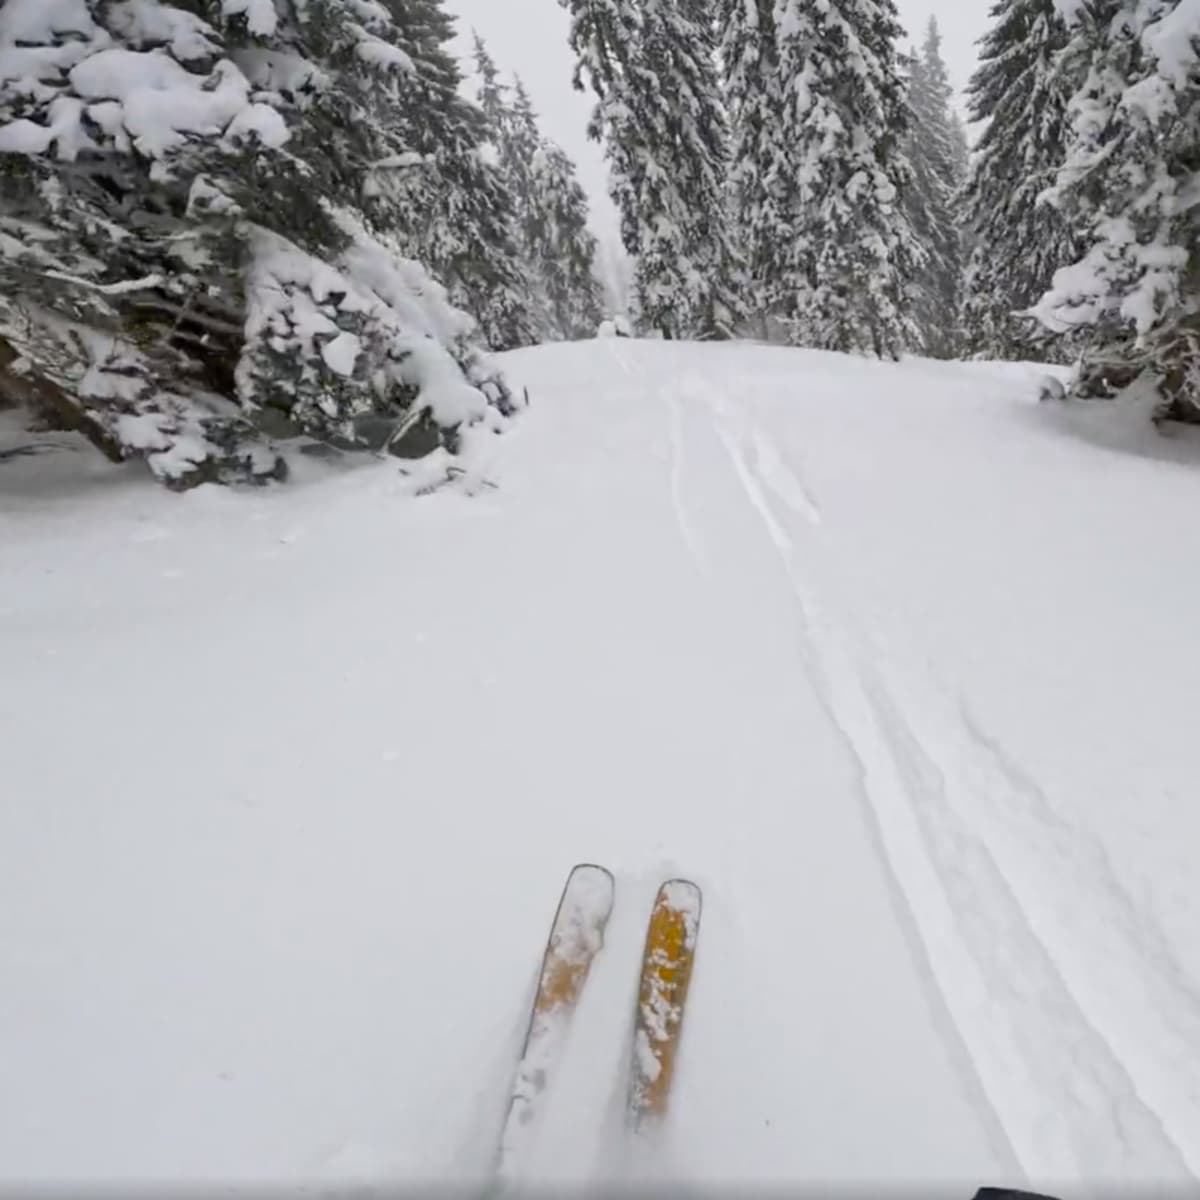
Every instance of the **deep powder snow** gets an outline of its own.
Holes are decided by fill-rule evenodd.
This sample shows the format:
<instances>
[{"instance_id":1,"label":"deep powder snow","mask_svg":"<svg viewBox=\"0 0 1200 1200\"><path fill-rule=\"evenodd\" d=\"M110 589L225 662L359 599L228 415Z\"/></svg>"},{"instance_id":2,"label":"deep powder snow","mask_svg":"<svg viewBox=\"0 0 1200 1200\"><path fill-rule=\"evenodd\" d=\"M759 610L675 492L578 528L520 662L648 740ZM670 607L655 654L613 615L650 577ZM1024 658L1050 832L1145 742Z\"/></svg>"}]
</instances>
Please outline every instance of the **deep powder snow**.
<instances>
[{"instance_id":1,"label":"deep powder snow","mask_svg":"<svg viewBox=\"0 0 1200 1200\"><path fill-rule=\"evenodd\" d=\"M1114 433L1112 414L1036 404L1038 368L910 362L896 366L799 351L604 340L507 355L506 368L534 405L468 472L466 487L417 497L393 460L348 470L312 466L285 489L169 495L74 448L0 462L0 723L5 735L0 854L0 1181L469 1181L492 1160L542 945L567 868L579 859L605 863L618 878L615 909L526 1166L529 1181L873 1182L966 1198L979 1183L1022 1182L1080 1197L1099 1185L1194 1184L1200 1166L1200 961L1196 757L1185 729L1200 672L1200 569L1179 532L1200 503L1200 458L1180 440ZM674 874L704 887L704 914L670 1123L654 1147L630 1146L620 1120L641 941L655 887Z\"/></svg>"}]
</instances>

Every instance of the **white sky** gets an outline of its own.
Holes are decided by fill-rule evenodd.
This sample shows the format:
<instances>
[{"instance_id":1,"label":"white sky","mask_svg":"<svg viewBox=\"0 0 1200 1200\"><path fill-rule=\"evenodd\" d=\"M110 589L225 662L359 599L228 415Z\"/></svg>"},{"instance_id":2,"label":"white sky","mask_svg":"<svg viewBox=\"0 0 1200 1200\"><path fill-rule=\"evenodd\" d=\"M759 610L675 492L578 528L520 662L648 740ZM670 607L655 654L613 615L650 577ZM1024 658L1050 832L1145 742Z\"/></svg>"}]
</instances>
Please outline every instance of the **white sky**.
<instances>
[{"instance_id":1,"label":"white sky","mask_svg":"<svg viewBox=\"0 0 1200 1200\"><path fill-rule=\"evenodd\" d=\"M586 125L591 109L591 95L575 92L571 86L573 58L567 43L568 15L556 0L447 0L447 8L460 17L459 32L465 42L475 27L488 43L503 75L515 72L522 76L537 107L544 132L566 150L578 163L581 182L592 198L594 227L605 240L615 238L616 222L606 194L607 173L599 147L586 139ZM901 19L913 40L919 41L930 14L937 17L943 36L943 53L956 86L962 88L976 63L975 42L987 27L991 0L898 0Z\"/></svg>"}]
</instances>

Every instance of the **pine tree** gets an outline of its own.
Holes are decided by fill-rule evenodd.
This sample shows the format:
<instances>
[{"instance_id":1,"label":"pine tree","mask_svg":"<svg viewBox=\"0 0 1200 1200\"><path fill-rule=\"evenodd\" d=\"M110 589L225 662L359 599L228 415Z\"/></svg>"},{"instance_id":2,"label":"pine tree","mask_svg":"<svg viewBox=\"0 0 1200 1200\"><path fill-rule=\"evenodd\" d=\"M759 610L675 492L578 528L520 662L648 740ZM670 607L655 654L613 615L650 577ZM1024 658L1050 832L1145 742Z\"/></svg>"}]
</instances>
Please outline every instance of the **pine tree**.
<instances>
[{"instance_id":1,"label":"pine tree","mask_svg":"<svg viewBox=\"0 0 1200 1200\"><path fill-rule=\"evenodd\" d=\"M909 96L912 119L906 146L913 177L905 193L905 209L925 257L913 283L914 313L926 354L939 358L952 358L960 351L960 294L963 265L955 201L962 182L962 154L951 106L953 91L940 50L941 39L935 19L930 18L923 46L911 59Z\"/></svg>"},{"instance_id":2,"label":"pine tree","mask_svg":"<svg viewBox=\"0 0 1200 1200\"><path fill-rule=\"evenodd\" d=\"M958 182L960 190L965 184L969 174L970 166L970 147L965 122L956 110L952 114L951 125L951 134L952 152L954 167L954 176Z\"/></svg>"},{"instance_id":3,"label":"pine tree","mask_svg":"<svg viewBox=\"0 0 1200 1200\"><path fill-rule=\"evenodd\" d=\"M477 31L472 32L472 54L477 77L476 97L480 109L487 121L490 129L497 137L501 148L506 128L511 116L511 107L506 94L506 89L500 79L500 72L484 41Z\"/></svg>"},{"instance_id":4,"label":"pine tree","mask_svg":"<svg viewBox=\"0 0 1200 1200\"><path fill-rule=\"evenodd\" d=\"M531 286L527 303L541 340L560 340L593 335L602 316L599 284L594 273L596 241L587 228L588 208L586 196L577 179L574 164L561 149L542 135L530 97L519 79L512 90L501 82L499 71L483 40L476 34L473 54L479 82L477 97L497 150L500 172L515 205L517 237Z\"/></svg>"},{"instance_id":5,"label":"pine tree","mask_svg":"<svg viewBox=\"0 0 1200 1200\"><path fill-rule=\"evenodd\" d=\"M283 17L270 0L204 0L197 12L160 1L46 6L42 0L8 0L0 12L0 50L12 75L0 95L0 388L57 426L79 429L115 460L139 455L171 486L237 478L280 477L285 467L270 439L303 435L346 449L373 445L404 453L457 443L466 427L512 408L508 392L473 342L472 325L417 262L402 258L386 231L405 214L376 177L411 154L398 129L412 67L383 11L346 0L317 0Z\"/></svg>"},{"instance_id":6,"label":"pine tree","mask_svg":"<svg viewBox=\"0 0 1200 1200\"><path fill-rule=\"evenodd\" d=\"M778 0L776 10L783 112L782 137L788 148L788 174L797 191L790 220L797 231L786 276L785 314L791 323L793 341L815 347L893 357L919 344L918 332L907 312L906 282L913 277L923 255L902 206L902 193L912 174L901 150L909 119L896 42L901 33L892 0L831 0L817 7L802 0Z\"/></svg>"},{"instance_id":7,"label":"pine tree","mask_svg":"<svg viewBox=\"0 0 1200 1200\"><path fill-rule=\"evenodd\" d=\"M538 206L533 183L533 162L540 149L541 138L531 111L527 120L517 113L509 87L501 81L499 69L481 37L476 33L473 40L473 56L477 80L476 99L486 121L488 154L494 157L499 176L513 206L512 229L526 281L525 306L537 343L555 338L554 322L540 270L540 246L545 237L544 225L545 215Z\"/></svg>"},{"instance_id":8,"label":"pine tree","mask_svg":"<svg viewBox=\"0 0 1200 1200\"><path fill-rule=\"evenodd\" d=\"M551 335L562 340L593 336L603 316L602 290L596 274L597 240L588 228L589 207L586 194L578 181L575 165L561 148L538 132L534 108L520 79L515 88L513 151L524 155L528 146L536 147L525 161L529 164L529 214L527 236L540 292L548 309Z\"/></svg>"},{"instance_id":9,"label":"pine tree","mask_svg":"<svg viewBox=\"0 0 1200 1200\"><path fill-rule=\"evenodd\" d=\"M795 187L788 175L778 60L774 0L724 0L721 15L725 94L731 132L729 211L747 269L747 313L760 324L783 306L782 283L788 278L790 247L795 238L790 218L795 211Z\"/></svg>"},{"instance_id":10,"label":"pine tree","mask_svg":"<svg viewBox=\"0 0 1200 1200\"><path fill-rule=\"evenodd\" d=\"M490 138L489 120L477 105L460 95L463 76L450 46L454 33L453 19L444 9L443 0L376 0L388 10L398 31L398 43L414 63L403 136L419 158L419 168L409 167L414 216L399 235L408 253L422 258L446 286L454 303L475 315L491 349L508 349L536 342L539 331L527 305L531 287L517 240L514 202L498 166L481 151Z\"/></svg>"},{"instance_id":11,"label":"pine tree","mask_svg":"<svg viewBox=\"0 0 1200 1200\"><path fill-rule=\"evenodd\" d=\"M1191 7L1176 0L1103 0L1090 6L1068 6L1072 39L1062 57L1063 68L1081 81L1070 104L1070 132L1066 157L1055 184L1054 199L1068 221L1085 238L1087 250L1076 263L1059 271L1037 310L1050 327L1060 330L1088 329L1090 338L1076 390L1088 394L1109 394L1147 371L1163 394L1162 415L1200 421L1200 219L1195 202L1197 126L1200 115L1200 52Z\"/></svg>"},{"instance_id":12,"label":"pine tree","mask_svg":"<svg viewBox=\"0 0 1200 1200\"><path fill-rule=\"evenodd\" d=\"M578 56L577 87L587 79L599 98L589 132L606 145L612 196L620 214L623 244L635 261L635 298L641 324L668 337L727 337L737 321L736 285L738 260L725 209L728 135L716 71L715 23L705 0L559 0L572 13L571 44Z\"/></svg>"},{"instance_id":13,"label":"pine tree","mask_svg":"<svg viewBox=\"0 0 1200 1200\"><path fill-rule=\"evenodd\" d=\"M963 193L964 229L972 244L966 275L964 318L968 352L987 358L1033 359L1070 357L1073 339L1051 334L1028 314L1049 286L1056 270L1078 258L1079 249L1070 224L1056 208L1038 199L1052 183L1065 155L1067 108L1072 88L1059 60L1068 40L1066 26L1056 11L1053 0L999 0L991 10L993 23L981 44L980 64L967 87L970 119L985 123Z\"/></svg>"}]
</instances>

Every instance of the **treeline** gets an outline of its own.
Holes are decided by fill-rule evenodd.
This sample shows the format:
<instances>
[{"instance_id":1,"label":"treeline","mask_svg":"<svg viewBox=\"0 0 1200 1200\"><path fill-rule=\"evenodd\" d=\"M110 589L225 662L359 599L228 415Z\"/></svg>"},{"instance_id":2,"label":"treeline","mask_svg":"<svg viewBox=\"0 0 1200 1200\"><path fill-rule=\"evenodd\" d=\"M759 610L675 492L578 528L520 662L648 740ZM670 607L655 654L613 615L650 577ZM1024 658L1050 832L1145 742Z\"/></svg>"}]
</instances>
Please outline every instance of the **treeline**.
<instances>
[{"instance_id":1,"label":"treeline","mask_svg":"<svg viewBox=\"0 0 1200 1200\"><path fill-rule=\"evenodd\" d=\"M1160 388L1164 416L1197 417L1197 160L1198 29L1195 0L998 0L968 96L970 119L983 130L971 154L956 113L933 22L917 52L905 53L893 0L677 0L559 0L570 10L579 84L597 93L592 130L607 152L625 247L635 261L634 300L641 325L670 337L718 337L750 332L813 347L870 353L1078 360L1077 392L1108 395L1142 375Z\"/></svg>"}]
</instances>

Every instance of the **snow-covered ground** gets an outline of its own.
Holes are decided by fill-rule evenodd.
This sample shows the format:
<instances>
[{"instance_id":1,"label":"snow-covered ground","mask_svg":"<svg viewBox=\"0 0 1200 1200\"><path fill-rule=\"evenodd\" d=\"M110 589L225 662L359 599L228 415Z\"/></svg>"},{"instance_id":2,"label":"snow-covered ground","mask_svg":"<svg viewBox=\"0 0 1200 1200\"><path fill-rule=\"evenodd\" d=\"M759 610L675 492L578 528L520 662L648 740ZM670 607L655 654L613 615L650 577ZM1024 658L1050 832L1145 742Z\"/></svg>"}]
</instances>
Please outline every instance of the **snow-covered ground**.
<instances>
[{"instance_id":1,"label":"snow-covered ground","mask_svg":"<svg viewBox=\"0 0 1200 1200\"><path fill-rule=\"evenodd\" d=\"M1200 455L1179 441L1114 434L1109 415L1036 404L1037 368L907 362L899 367L785 349L604 341L511 354L505 368L534 401L472 490L415 497L393 461L308 477L284 489L170 495L75 451L0 464L0 1181L472 1181L492 1155L546 929L569 865L604 862L617 876L616 906L528 1165L529 1181L840 1182L967 1198L978 1184L1024 1181L1075 1198L1100 1185L1173 1187L1200 1178L1200 812L1192 716L1200 677L1200 566L1185 534L1200 503ZM641 939L656 884L676 873L702 884L706 902L671 1121L659 1145L633 1154L620 1116Z\"/></svg>"}]
</instances>

